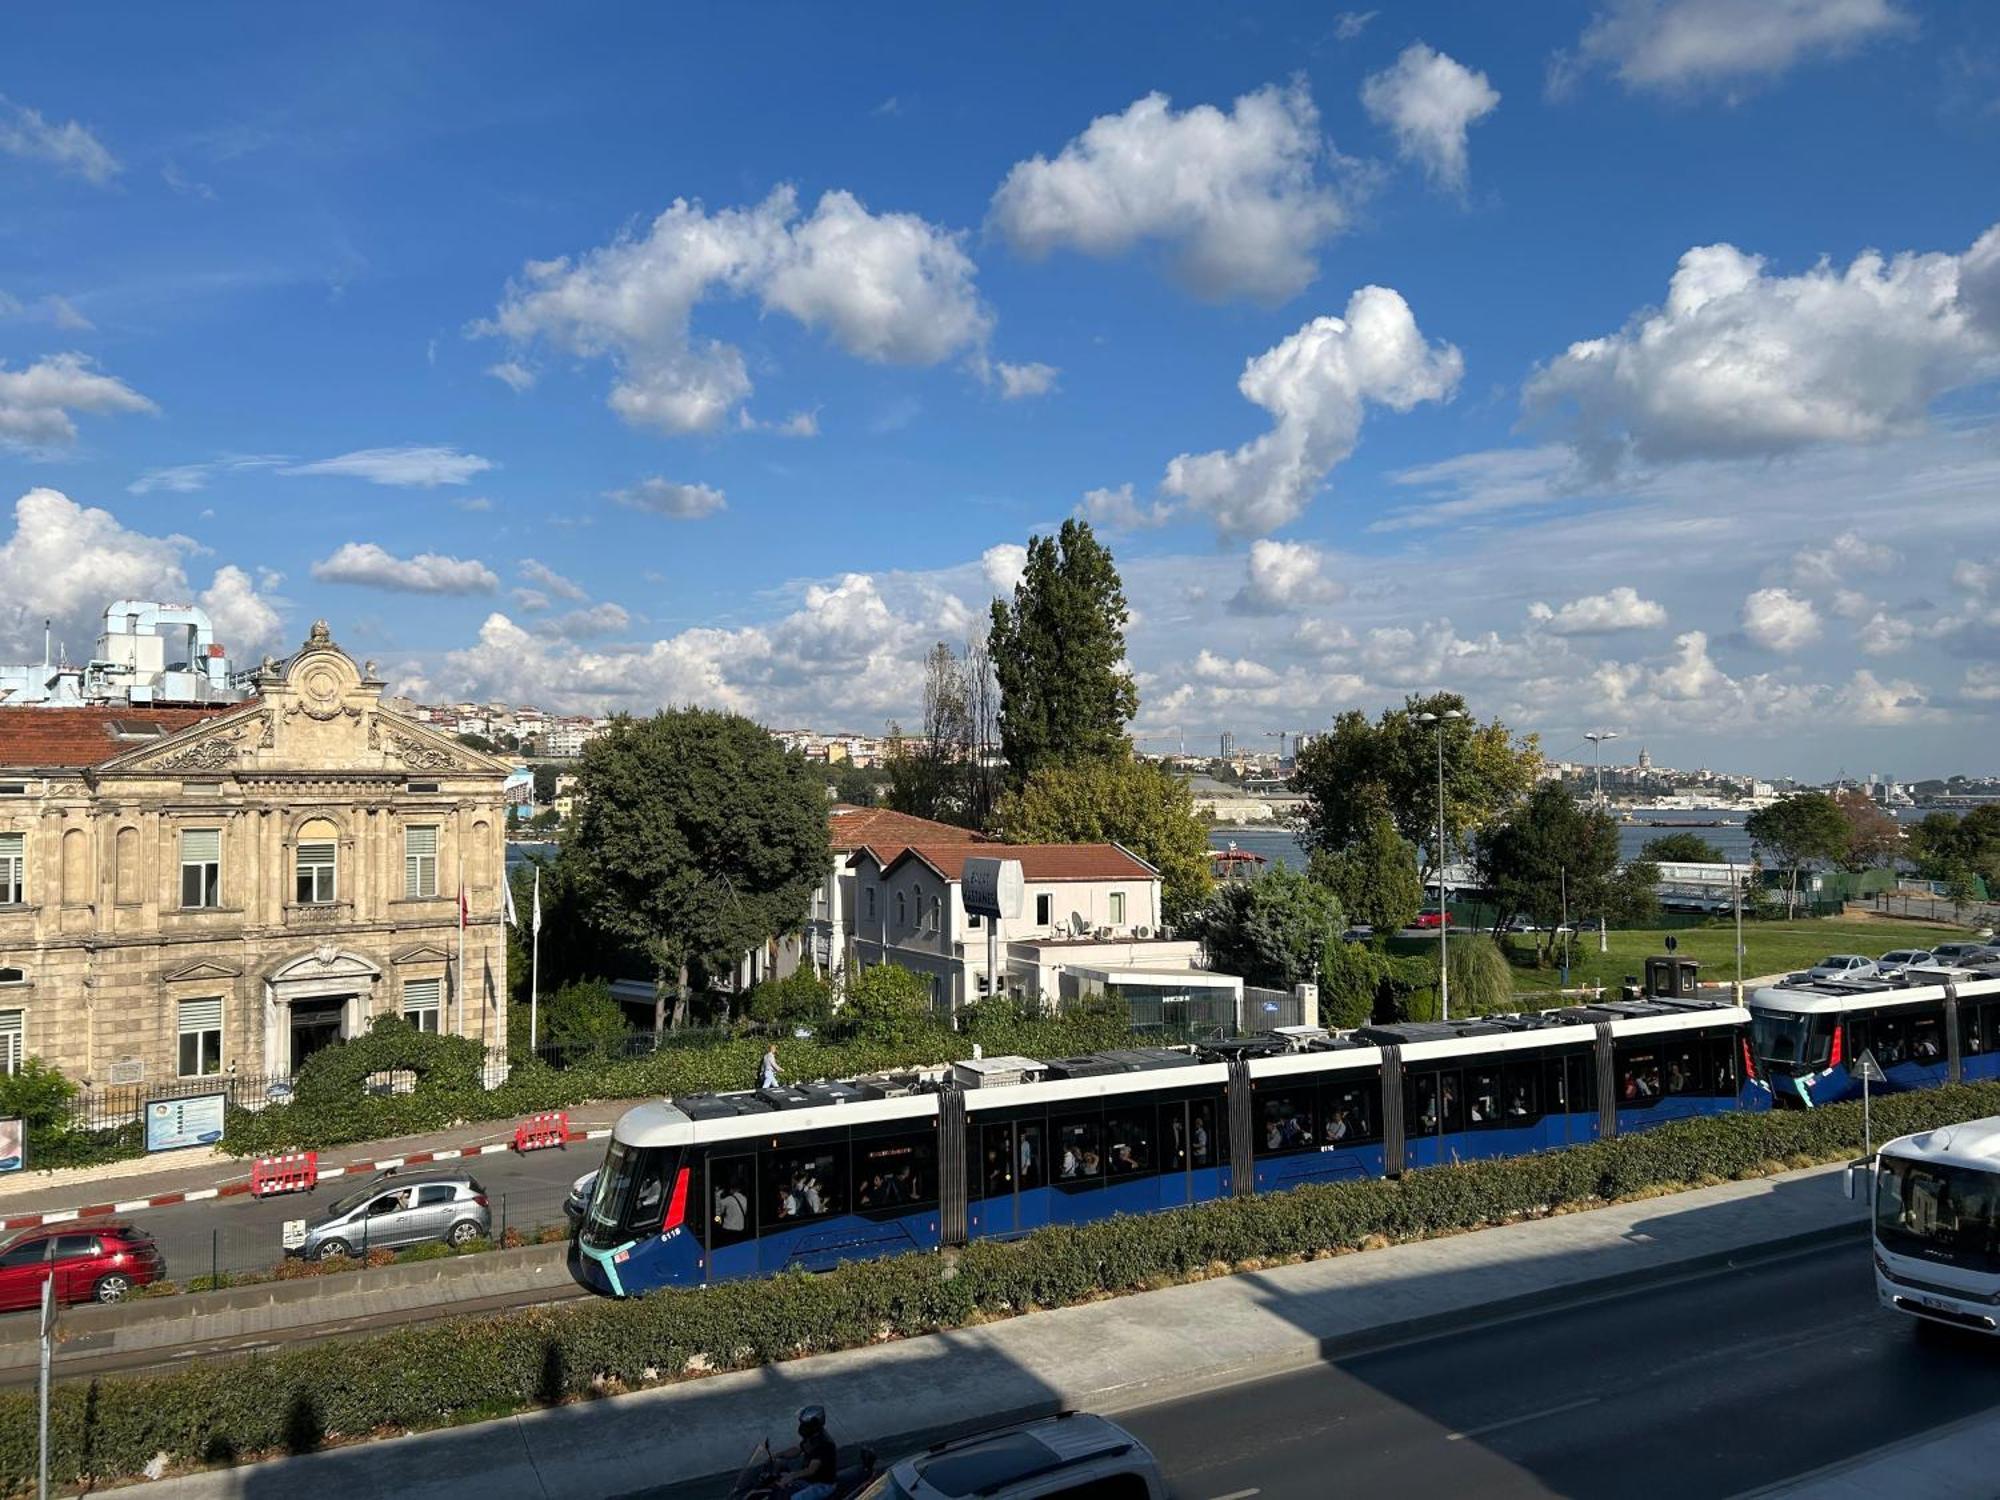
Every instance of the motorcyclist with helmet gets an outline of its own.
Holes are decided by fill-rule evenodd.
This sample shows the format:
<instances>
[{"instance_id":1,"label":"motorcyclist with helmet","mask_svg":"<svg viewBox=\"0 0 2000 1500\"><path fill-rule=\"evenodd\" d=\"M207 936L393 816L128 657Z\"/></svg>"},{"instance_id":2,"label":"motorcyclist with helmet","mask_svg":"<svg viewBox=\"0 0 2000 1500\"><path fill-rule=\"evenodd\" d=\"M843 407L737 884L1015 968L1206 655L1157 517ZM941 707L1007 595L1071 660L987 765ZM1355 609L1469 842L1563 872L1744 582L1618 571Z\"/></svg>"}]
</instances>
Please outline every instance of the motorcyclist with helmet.
<instances>
[{"instance_id":1,"label":"motorcyclist with helmet","mask_svg":"<svg viewBox=\"0 0 2000 1500\"><path fill-rule=\"evenodd\" d=\"M800 1409L797 1428L800 1442L772 1456L781 1461L798 1460L797 1470L780 1481L773 1493L789 1500L829 1500L836 1490L838 1471L838 1446L826 1431L826 1412L823 1406L812 1405Z\"/></svg>"}]
</instances>

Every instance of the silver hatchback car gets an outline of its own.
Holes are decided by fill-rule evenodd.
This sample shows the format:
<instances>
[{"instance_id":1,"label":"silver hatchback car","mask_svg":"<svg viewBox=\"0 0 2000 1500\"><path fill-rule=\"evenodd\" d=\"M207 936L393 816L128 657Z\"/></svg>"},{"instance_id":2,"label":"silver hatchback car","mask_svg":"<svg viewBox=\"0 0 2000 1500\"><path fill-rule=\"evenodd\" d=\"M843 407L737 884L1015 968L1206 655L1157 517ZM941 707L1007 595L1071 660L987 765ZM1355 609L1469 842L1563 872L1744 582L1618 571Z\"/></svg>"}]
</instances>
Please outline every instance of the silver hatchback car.
<instances>
[{"instance_id":1,"label":"silver hatchback car","mask_svg":"<svg viewBox=\"0 0 2000 1500\"><path fill-rule=\"evenodd\" d=\"M463 1173L441 1173L406 1176L391 1173L335 1201L322 1216L308 1224L304 1243L291 1253L311 1260L362 1254L377 1248L393 1249L437 1240L455 1247L491 1235L492 1219L487 1194L475 1178Z\"/></svg>"}]
</instances>

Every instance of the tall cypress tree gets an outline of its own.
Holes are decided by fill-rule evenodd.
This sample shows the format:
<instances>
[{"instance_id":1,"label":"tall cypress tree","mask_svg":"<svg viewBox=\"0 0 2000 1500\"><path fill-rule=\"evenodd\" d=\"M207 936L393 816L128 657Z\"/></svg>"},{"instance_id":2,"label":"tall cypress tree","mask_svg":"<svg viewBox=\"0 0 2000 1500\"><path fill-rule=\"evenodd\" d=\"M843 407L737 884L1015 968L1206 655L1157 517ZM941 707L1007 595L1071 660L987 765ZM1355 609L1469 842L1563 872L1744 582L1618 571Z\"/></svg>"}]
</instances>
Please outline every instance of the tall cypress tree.
<instances>
[{"instance_id":1,"label":"tall cypress tree","mask_svg":"<svg viewBox=\"0 0 2000 1500\"><path fill-rule=\"evenodd\" d=\"M1031 537L1023 574L1011 601L994 600L989 649L1001 696L1000 737L1011 781L1018 787L1041 766L1123 756L1129 752L1124 729L1137 710L1137 689L1124 665L1127 606L1113 558L1085 521L1065 520L1057 537Z\"/></svg>"}]
</instances>

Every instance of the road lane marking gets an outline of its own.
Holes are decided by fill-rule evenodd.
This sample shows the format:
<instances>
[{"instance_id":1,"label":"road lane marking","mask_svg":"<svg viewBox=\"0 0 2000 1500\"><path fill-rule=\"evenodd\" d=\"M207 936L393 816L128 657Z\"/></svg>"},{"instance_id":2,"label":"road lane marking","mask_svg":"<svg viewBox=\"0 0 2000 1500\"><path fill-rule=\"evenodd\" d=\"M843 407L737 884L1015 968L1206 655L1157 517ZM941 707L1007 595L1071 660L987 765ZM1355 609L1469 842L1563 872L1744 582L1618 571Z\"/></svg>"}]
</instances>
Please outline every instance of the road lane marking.
<instances>
[{"instance_id":1,"label":"road lane marking","mask_svg":"<svg viewBox=\"0 0 2000 1500\"><path fill-rule=\"evenodd\" d=\"M1490 1423L1475 1428L1449 1433L1446 1440L1453 1442L1471 1439L1494 1432L1598 1404L1602 1397L1592 1396L1522 1415Z\"/></svg>"},{"instance_id":2,"label":"road lane marking","mask_svg":"<svg viewBox=\"0 0 2000 1500\"><path fill-rule=\"evenodd\" d=\"M1212 1497L1212 1500L1251 1500L1262 1493L1257 1487L1230 1492L1220 1496Z\"/></svg>"}]
</instances>

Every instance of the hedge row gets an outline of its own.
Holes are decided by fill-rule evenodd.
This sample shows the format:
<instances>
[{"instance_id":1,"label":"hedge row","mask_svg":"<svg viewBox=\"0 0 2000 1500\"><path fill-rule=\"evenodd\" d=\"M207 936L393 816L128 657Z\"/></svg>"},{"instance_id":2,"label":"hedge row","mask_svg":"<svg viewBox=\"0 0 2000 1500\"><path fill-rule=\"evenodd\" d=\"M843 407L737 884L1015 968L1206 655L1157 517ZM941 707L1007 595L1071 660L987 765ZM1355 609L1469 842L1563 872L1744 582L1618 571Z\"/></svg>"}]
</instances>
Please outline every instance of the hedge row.
<instances>
[{"instance_id":1,"label":"hedge row","mask_svg":"<svg viewBox=\"0 0 2000 1500\"><path fill-rule=\"evenodd\" d=\"M572 1398L617 1392L713 1369L746 1367L1204 1276L1219 1268L1292 1259L1454 1232L1667 1188L1745 1177L1851 1155L1859 1148L1860 1108L1848 1104L1811 1111L1714 1117L1538 1156L1430 1169L1393 1181L1358 1181L1038 1232L1015 1244L977 1243L950 1257L922 1254L848 1265L829 1273L662 1292L632 1303L593 1301L433 1323L371 1338L321 1344L153 1377L59 1385L52 1405L53 1474L62 1483L132 1477L160 1456L177 1465L212 1463L317 1447L332 1439L429 1428ZM1874 1105L1878 1138L2000 1111L2000 1083L1887 1096ZM0 1484L19 1494L32 1483L36 1457L34 1393L0 1393Z\"/></svg>"},{"instance_id":2,"label":"hedge row","mask_svg":"<svg viewBox=\"0 0 2000 1500\"><path fill-rule=\"evenodd\" d=\"M506 1083L490 1091L479 1086L484 1052L470 1039L414 1031L390 1017L366 1034L316 1054L297 1079L295 1101L251 1111L232 1108L226 1120L225 1148L243 1157L296 1148L319 1148L436 1130L461 1122L511 1118L600 1100L657 1097L754 1087L767 1038L749 1036L698 1047L671 1047L636 1058L603 1060L556 1070L537 1059L515 1065ZM936 1024L900 1041L781 1039L778 1050L788 1079L846 1078L889 1069L936 1065L971 1056L975 1043L991 1055L1010 1053L1057 1057L1130 1044L1129 1014L1122 1008L1078 1008L1057 1020L1026 1019L1006 1007L974 1007L963 1033ZM420 1086L408 1095L366 1094L361 1081L374 1072L416 1070Z\"/></svg>"}]
</instances>

